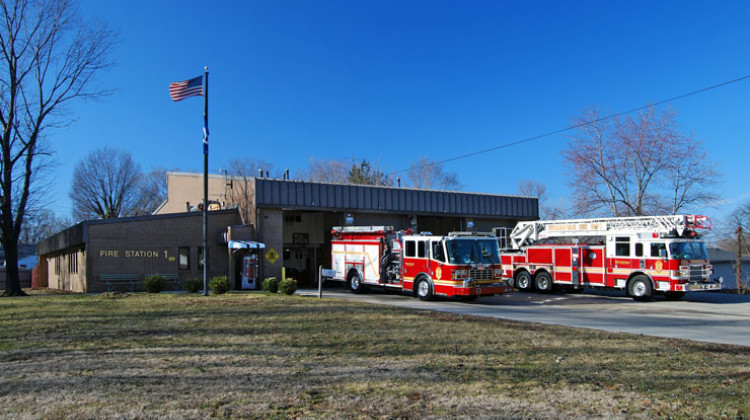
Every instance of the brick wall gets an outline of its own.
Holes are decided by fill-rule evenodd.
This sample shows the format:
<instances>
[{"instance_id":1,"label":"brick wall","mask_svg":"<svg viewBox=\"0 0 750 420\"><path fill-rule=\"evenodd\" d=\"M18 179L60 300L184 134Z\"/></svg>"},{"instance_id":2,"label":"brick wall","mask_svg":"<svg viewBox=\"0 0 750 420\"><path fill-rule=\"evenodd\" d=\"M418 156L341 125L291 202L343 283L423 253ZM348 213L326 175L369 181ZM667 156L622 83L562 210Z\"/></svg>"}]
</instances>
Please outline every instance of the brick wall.
<instances>
[{"instance_id":1,"label":"brick wall","mask_svg":"<svg viewBox=\"0 0 750 420\"><path fill-rule=\"evenodd\" d=\"M277 209L263 209L259 211L259 227L260 241L264 243L266 247L262 256L262 272L263 277L275 277L281 280L281 268L284 264L283 257L283 241L282 237L283 231L283 224L282 211ZM270 250L274 250L278 257L276 261L272 263L266 256Z\"/></svg>"}]
</instances>

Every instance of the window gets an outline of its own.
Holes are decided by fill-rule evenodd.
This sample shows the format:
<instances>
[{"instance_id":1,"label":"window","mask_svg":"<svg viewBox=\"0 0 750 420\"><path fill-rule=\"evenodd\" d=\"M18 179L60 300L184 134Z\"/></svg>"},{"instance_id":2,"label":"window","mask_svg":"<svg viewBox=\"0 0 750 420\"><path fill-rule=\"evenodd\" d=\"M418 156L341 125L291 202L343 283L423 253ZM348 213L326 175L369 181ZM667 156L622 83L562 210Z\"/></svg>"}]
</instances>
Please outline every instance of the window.
<instances>
[{"instance_id":1,"label":"window","mask_svg":"<svg viewBox=\"0 0 750 420\"><path fill-rule=\"evenodd\" d=\"M708 254L704 243L700 242L677 242L669 244L669 253L672 259L709 259Z\"/></svg>"},{"instance_id":2,"label":"window","mask_svg":"<svg viewBox=\"0 0 750 420\"><path fill-rule=\"evenodd\" d=\"M425 241L418 241L417 252L418 250L418 257L421 258L425 258L427 257L426 253L427 247L427 242Z\"/></svg>"},{"instance_id":3,"label":"window","mask_svg":"<svg viewBox=\"0 0 750 420\"><path fill-rule=\"evenodd\" d=\"M73 253L68 255L68 272L72 274L77 274L78 272L78 264L77 253Z\"/></svg>"},{"instance_id":4,"label":"window","mask_svg":"<svg viewBox=\"0 0 750 420\"><path fill-rule=\"evenodd\" d=\"M663 257L666 257L666 247L665 243L652 243L650 249L651 247L650 256L653 257L662 257L662 249L664 254Z\"/></svg>"},{"instance_id":5,"label":"window","mask_svg":"<svg viewBox=\"0 0 750 420\"><path fill-rule=\"evenodd\" d=\"M615 256L630 256L630 237L615 237Z\"/></svg>"},{"instance_id":6,"label":"window","mask_svg":"<svg viewBox=\"0 0 750 420\"><path fill-rule=\"evenodd\" d=\"M180 270L190 270L190 247L178 247L178 262Z\"/></svg>"},{"instance_id":7,"label":"window","mask_svg":"<svg viewBox=\"0 0 750 420\"><path fill-rule=\"evenodd\" d=\"M405 241L405 252L404 256L407 257L415 257L416 255L416 245L414 241Z\"/></svg>"},{"instance_id":8,"label":"window","mask_svg":"<svg viewBox=\"0 0 750 420\"><path fill-rule=\"evenodd\" d=\"M643 244L641 243L636 243L635 246L635 256L638 257L642 257L643 255Z\"/></svg>"},{"instance_id":9,"label":"window","mask_svg":"<svg viewBox=\"0 0 750 420\"><path fill-rule=\"evenodd\" d=\"M56 276L57 275L59 275L61 270L61 255L60 257L59 255L55 257L55 264L54 262L55 267L54 267Z\"/></svg>"},{"instance_id":10,"label":"window","mask_svg":"<svg viewBox=\"0 0 750 420\"><path fill-rule=\"evenodd\" d=\"M432 257L433 259L438 261L445 262L445 256L443 248L442 243L441 241L432 241L431 243Z\"/></svg>"}]
</instances>

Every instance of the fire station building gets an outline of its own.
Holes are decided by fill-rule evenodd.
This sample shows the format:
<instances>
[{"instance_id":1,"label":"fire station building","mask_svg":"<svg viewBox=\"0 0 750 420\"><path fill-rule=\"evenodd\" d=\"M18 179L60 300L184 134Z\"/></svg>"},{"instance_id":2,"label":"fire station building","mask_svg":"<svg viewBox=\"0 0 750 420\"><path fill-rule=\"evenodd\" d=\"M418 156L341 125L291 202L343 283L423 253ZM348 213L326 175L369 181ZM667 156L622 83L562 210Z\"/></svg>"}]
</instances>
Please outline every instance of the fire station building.
<instances>
[{"instance_id":1,"label":"fire station building","mask_svg":"<svg viewBox=\"0 0 750 420\"><path fill-rule=\"evenodd\" d=\"M253 273L260 279L271 276L279 278L283 266L287 277L294 277L304 285L315 283L318 266L329 267L331 263L331 227L345 225L383 225L444 235L452 231L488 231L500 227L512 227L520 220L538 220L538 202L536 198L514 196L414 189L395 187L320 183L256 177L231 177L211 174L209 178L209 210L208 267L209 277L226 274L235 288L241 289L240 274L243 258L250 255L256 265ZM202 214L196 209L203 196L203 174L168 172L168 198L151 216L84 221L39 243L40 285L52 288L85 292L105 291L129 279L139 285L146 275L160 274L175 282L202 275Z\"/></svg>"}]
</instances>

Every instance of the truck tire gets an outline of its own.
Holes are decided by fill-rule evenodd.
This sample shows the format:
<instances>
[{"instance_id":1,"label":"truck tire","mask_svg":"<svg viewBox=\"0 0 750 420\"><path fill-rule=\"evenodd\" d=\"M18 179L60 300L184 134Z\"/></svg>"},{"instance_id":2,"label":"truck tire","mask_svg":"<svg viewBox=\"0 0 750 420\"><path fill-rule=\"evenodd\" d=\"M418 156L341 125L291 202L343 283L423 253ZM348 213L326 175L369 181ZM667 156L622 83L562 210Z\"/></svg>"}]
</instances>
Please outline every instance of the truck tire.
<instances>
[{"instance_id":1,"label":"truck tire","mask_svg":"<svg viewBox=\"0 0 750 420\"><path fill-rule=\"evenodd\" d=\"M552 292L553 288L553 282L550 274L544 271L541 271L536 274L534 279L535 281L535 286L538 292L547 293Z\"/></svg>"},{"instance_id":2,"label":"truck tire","mask_svg":"<svg viewBox=\"0 0 750 420\"><path fill-rule=\"evenodd\" d=\"M631 279L628 285L628 293L634 300L641 301L646 301L650 299L652 294L652 287L651 282L649 278L643 275L637 275Z\"/></svg>"},{"instance_id":3,"label":"truck tire","mask_svg":"<svg viewBox=\"0 0 750 420\"><path fill-rule=\"evenodd\" d=\"M528 292L533 289L532 279L530 273L522 270L515 274L515 286L519 291Z\"/></svg>"},{"instance_id":4,"label":"truck tire","mask_svg":"<svg viewBox=\"0 0 750 420\"><path fill-rule=\"evenodd\" d=\"M432 299L434 294L433 290L432 285L428 279L424 278L421 278L417 280L415 291L416 295L419 299L424 301L428 301Z\"/></svg>"},{"instance_id":5,"label":"truck tire","mask_svg":"<svg viewBox=\"0 0 750 420\"><path fill-rule=\"evenodd\" d=\"M349 277L349 283L348 281L349 287L351 292L357 294L363 294L366 290L366 286L362 282L362 280L358 272L353 272Z\"/></svg>"}]
</instances>

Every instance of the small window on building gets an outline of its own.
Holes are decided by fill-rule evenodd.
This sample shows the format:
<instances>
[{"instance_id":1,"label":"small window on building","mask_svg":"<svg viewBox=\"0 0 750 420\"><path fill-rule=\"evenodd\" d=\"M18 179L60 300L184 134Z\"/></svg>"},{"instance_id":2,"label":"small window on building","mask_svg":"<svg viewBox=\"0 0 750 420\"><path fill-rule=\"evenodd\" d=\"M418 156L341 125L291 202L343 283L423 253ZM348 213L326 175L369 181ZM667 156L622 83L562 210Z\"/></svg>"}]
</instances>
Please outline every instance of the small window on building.
<instances>
[{"instance_id":1,"label":"small window on building","mask_svg":"<svg viewBox=\"0 0 750 420\"><path fill-rule=\"evenodd\" d=\"M60 274L61 268L61 259L62 257L58 255L58 256L55 257L54 266L55 274L58 275Z\"/></svg>"},{"instance_id":2,"label":"small window on building","mask_svg":"<svg viewBox=\"0 0 750 420\"><path fill-rule=\"evenodd\" d=\"M615 237L615 256L630 256L630 237Z\"/></svg>"},{"instance_id":3,"label":"small window on building","mask_svg":"<svg viewBox=\"0 0 750 420\"><path fill-rule=\"evenodd\" d=\"M643 244L641 243L636 243L635 246L635 256L637 257L641 257L644 255L643 252Z\"/></svg>"},{"instance_id":4,"label":"small window on building","mask_svg":"<svg viewBox=\"0 0 750 420\"><path fill-rule=\"evenodd\" d=\"M190 247L178 247L178 261L180 270L190 270Z\"/></svg>"},{"instance_id":5,"label":"small window on building","mask_svg":"<svg viewBox=\"0 0 750 420\"><path fill-rule=\"evenodd\" d=\"M72 274L77 274L78 272L78 264L77 253L72 253L68 255L68 272Z\"/></svg>"},{"instance_id":6,"label":"small window on building","mask_svg":"<svg viewBox=\"0 0 750 420\"><path fill-rule=\"evenodd\" d=\"M426 258L427 256L427 242L425 241L418 241L417 249L418 257L421 258Z\"/></svg>"},{"instance_id":7,"label":"small window on building","mask_svg":"<svg viewBox=\"0 0 750 420\"><path fill-rule=\"evenodd\" d=\"M432 258L437 261L445 262L445 256L443 248L442 243L441 241L432 241L431 244L432 254Z\"/></svg>"},{"instance_id":8,"label":"small window on building","mask_svg":"<svg viewBox=\"0 0 750 420\"><path fill-rule=\"evenodd\" d=\"M404 256L407 257L415 257L416 255L416 246L415 241L405 241L405 251Z\"/></svg>"},{"instance_id":9,"label":"small window on building","mask_svg":"<svg viewBox=\"0 0 750 420\"><path fill-rule=\"evenodd\" d=\"M664 257L666 257L667 253L666 252L666 247L665 243L652 243L651 246L651 257L659 258L662 257L662 252Z\"/></svg>"}]
</instances>

